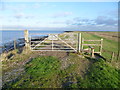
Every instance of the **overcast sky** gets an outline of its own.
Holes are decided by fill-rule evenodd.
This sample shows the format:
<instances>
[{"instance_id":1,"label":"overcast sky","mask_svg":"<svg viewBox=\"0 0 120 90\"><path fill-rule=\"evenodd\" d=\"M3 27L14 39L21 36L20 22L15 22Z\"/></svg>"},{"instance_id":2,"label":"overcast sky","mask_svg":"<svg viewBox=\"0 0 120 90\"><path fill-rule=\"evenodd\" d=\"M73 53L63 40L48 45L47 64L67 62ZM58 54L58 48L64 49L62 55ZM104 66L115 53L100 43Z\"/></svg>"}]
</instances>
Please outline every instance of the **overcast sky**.
<instances>
[{"instance_id":1,"label":"overcast sky","mask_svg":"<svg viewBox=\"0 0 120 90\"><path fill-rule=\"evenodd\" d=\"M98 31L102 30L113 31L117 31L118 25L118 2L48 2L50 3L46 2L0 2L0 18L2 21L1 23L0 21L0 26L2 26L2 29L25 29L29 29L48 30L83 30L81 31L88 30L93 30Z\"/></svg>"}]
</instances>

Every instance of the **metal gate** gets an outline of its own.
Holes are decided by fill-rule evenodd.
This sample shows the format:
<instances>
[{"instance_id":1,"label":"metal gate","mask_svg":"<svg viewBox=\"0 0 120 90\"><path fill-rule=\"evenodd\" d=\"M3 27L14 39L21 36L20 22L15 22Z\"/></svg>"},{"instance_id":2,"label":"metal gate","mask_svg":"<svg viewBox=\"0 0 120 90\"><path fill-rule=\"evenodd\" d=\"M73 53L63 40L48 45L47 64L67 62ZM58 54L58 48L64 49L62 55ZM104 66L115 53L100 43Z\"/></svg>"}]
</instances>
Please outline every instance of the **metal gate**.
<instances>
[{"instance_id":1,"label":"metal gate","mask_svg":"<svg viewBox=\"0 0 120 90\"><path fill-rule=\"evenodd\" d=\"M31 34L30 35L30 47L32 51L66 51L73 52L77 52L78 44L78 34L76 33L66 33L56 34L52 33L54 34L44 33L33 33Z\"/></svg>"}]
</instances>

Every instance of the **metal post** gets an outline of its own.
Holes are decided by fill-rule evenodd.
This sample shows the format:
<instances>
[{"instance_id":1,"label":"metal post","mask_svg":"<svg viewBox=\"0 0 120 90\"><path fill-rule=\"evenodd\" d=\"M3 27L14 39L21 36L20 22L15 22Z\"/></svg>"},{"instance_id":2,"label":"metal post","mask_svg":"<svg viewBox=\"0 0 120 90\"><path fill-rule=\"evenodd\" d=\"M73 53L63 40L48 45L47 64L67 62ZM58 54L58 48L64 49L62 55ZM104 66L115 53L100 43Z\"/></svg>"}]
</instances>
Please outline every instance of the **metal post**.
<instances>
[{"instance_id":1,"label":"metal post","mask_svg":"<svg viewBox=\"0 0 120 90\"><path fill-rule=\"evenodd\" d=\"M80 52L81 48L81 33L78 33L78 54Z\"/></svg>"}]
</instances>

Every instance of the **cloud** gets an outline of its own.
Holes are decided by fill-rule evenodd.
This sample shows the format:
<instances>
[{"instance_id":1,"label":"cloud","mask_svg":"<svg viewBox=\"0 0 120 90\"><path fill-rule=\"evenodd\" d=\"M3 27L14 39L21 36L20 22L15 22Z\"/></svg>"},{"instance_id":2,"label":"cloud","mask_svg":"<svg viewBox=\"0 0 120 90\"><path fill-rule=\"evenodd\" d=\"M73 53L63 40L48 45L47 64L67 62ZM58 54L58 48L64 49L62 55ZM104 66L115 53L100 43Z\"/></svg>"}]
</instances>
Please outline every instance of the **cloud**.
<instances>
[{"instance_id":1,"label":"cloud","mask_svg":"<svg viewBox=\"0 0 120 90\"><path fill-rule=\"evenodd\" d=\"M34 16L32 15L26 15L25 18L27 19L34 18Z\"/></svg>"},{"instance_id":2,"label":"cloud","mask_svg":"<svg viewBox=\"0 0 120 90\"><path fill-rule=\"evenodd\" d=\"M36 9L41 8L48 7L46 8L51 8L51 7L55 8L57 6L55 5L51 5L50 3L46 2L42 3L44 2L40 3L42 2L37 2L33 4L32 7Z\"/></svg>"},{"instance_id":3,"label":"cloud","mask_svg":"<svg viewBox=\"0 0 120 90\"><path fill-rule=\"evenodd\" d=\"M66 24L66 22L64 21L54 21L49 23L56 24Z\"/></svg>"},{"instance_id":4,"label":"cloud","mask_svg":"<svg viewBox=\"0 0 120 90\"><path fill-rule=\"evenodd\" d=\"M95 24L94 20L86 19L78 17L74 18L72 19L74 20L67 20L66 23L68 25L94 25Z\"/></svg>"},{"instance_id":5,"label":"cloud","mask_svg":"<svg viewBox=\"0 0 120 90\"><path fill-rule=\"evenodd\" d=\"M106 25L116 25L117 24L117 20L110 18L109 18L105 16L99 16L95 19L95 23L98 25L103 25L101 24Z\"/></svg>"},{"instance_id":6,"label":"cloud","mask_svg":"<svg viewBox=\"0 0 120 90\"><path fill-rule=\"evenodd\" d=\"M3 19L3 15L0 15L0 19Z\"/></svg>"},{"instance_id":7,"label":"cloud","mask_svg":"<svg viewBox=\"0 0 120 90\"><path fill-rule=\"evenodd\" d=\"M24 19L34 18L34 16L29 14L28 16L27 14L20 12L22 13L18 13L13 16L17 19L19 19L26 18Z\"/></svg>"},{"instance_id":8,"label":"cloud","mask_svg":"<svg viewBox=\"0 0 120 90\"><path fill-rule=\"evenodd\" d=\"M5 7L4 2L0 2L0 11L6 10L5 9Z\"/></svg>"},{"instance_id":9,"label":"cloud","mask_svg":"<svg viewBox=\"0 0 120 90\"><path fill-rule=\"evenodd\" d=\"M114 26L102 26L90 25L86 25L82 26L84 25L78 26L80 25L76 26L75 25L73 26L68 26L65 30L79 31L118 31L118 27Z\"/></svg>"},{"instance_id":10,"label":"cloud","mask_svg":"<svg viewBox=\"0 0 120 90\"><path fill-rule=\"evenodd\" d=\"M13 5L14 4L4 2L0 2L0 9L4 10L4 11L8 10L14 12L18 12L23 11L26 7L27 9L27 4L23 3L17 3ZM29 6L29 5L28 4L28 6Z\"/></svg>"},{"instance_id":11,"label":"cloud","mask_svg":"<svg viewBox=\"0 0 120 90\"><path fill-rule=\"evenodd\" d=\"M72 15L74 13L70 12L59 12L61 13L57 13L51 16L54 18L66 17Z\"/></svg>"},{"instance_id":12,"label":"cloud","mask_svg":"<svg viewBox=\"0 0 120 90\"><path fill-rule=\"evenodd\" d=\"M2 28L2 30L20 30L18 29L23 30L27 29L27 27L26 26L22 26L18 25L20 26L16 25L10 26L3 25Z\"/></svg>"},{"instance_id":13,"label":"cloud","mask_svg":"<svg viewBox=\"0 0 120 90\"><path fill-rule=\"evenodd\" d=\"M18 13L14 16L16 19L20 19L24 17L26 15L23 13Z\"/></svg>"},{"instance_id":14,"label":"cloud","mask_svg":"<svg viewBox=\"0 0 120 90\"><path fill-rule=\"evenodd\" d=\"M119 29L117 27L113 26L98 26L88 25L86 26L74 26L60 27L43 27L37 26L39 27L29 26L2 26L2 28L0 29L5 30L26 30L24 29L33 30L43 30L41 31L46 30L48 31L49 30L53 30L58 31L56 30L65 31L116 31Z\"/></svg>"},{"instance_id":15,"label":"cloud","mask_svg":"<svg viewBox=\"0 0 120 90\"><path fill-rule=\"evenodd\" d=\"M90 19L78 17L73 18L72 20L67 20L66 23L68 28L69 26L69 30L74 30L77 31L75 30L86 31L92 31L90 30L95 31L117 31L118 29L117 24L118 26L118 21L116 19L108 17L109 16L99 16L94 19Z\"/></svg>"},{"instance_id":16,"label":"cloud","mask_svg":"<svg viewBox=\"0 0 120 90\"><path fill-rule=\"evenodd\" d=\"M94 25L99 26L103 25L114 26L115 25L116 26L118 22L116 19L110 18L106 16L98 16L97 18L93 19L86 19L78 17L74 18L72 19L74 20L67 20L66 23L68 25L78 25L76 26L81 25L79 26L84 25Z\"/></svg>"},{"instance_id":17,"label":"cloud","mask_svg":"<svg viewBox=\"0 0 120 90\"><path fill-rule=\"evenodd\" d=\"M73 18L74 21L81 22L88 22L90 20L86 18L85 19L78 17Z\"/></svg>"},{"instance_id":18,"label":"cloud","mask_svg":"<svg viewBox=\"0 0 120 90\"><path fill-rule=\"evenodd\" d=\"M109 11L107 11L106 14L113 18L116 18L117 20L118 16L118 12L119 14L118 8L120 9L119 7L117 8L116 9Z\"/></svg>"},{"instance_id":19,"label":"cloud","mask_svg":"<svg viewBox=\"0 0 120 90\"><path fill-rule=\"evenodd\" d=\"M33 8L40 8L41 7L40 3L35 3L33 6Z\"/></svg>"}]
</instances>

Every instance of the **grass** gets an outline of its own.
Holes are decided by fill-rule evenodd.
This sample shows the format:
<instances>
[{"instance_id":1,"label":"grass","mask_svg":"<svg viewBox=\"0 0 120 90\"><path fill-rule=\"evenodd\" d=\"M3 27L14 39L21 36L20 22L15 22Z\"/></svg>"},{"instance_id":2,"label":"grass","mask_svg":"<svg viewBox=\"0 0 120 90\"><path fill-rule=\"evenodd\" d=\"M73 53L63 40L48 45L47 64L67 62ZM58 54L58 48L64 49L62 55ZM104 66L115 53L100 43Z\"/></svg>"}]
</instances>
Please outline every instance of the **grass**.
<instances>
[{"instance_id":1,"label":"grass","mask_svg":"<svg viewBox=\"0 0 120 90\"><path fill-rule=\"evenodd\" d=\"M18 63L24 61L29 58L32 53L30 50L25 50L20 54L16 53L18 52L17 48L16 50L10 51L9 53L5 53L5 55L2 55L2 59L3 59L2 63L3 67L3 72L9 71L14 68L16 68L15 65L17 66L18 66L20 65L16 65ZM9 59L7 57L11 54L15 55L13 57ZM14 64L14 66L11 65ZM29 53L28 54L28 52L29 52Z\"/></svg>"},{"instance_id":2,"label":"grass","mask_svg":"<svg viewBox=\"0 0 120 90\"><path fill-rule=\"evenodd\" d=\"M106 39L106 38L95 35L89 33L83 32L82 33L82 38L87 39L85 40L90 40L88 39L93 40L101 40L99 39L103 38L103 50L108 51L108 52L102 52L102 55L108 59L112 58L111 57L111 54L113 52L118 53L118 42L111 40ZM110 53L108 53L109 51Z\"/></svg>"},{"instance_id":3,"label":"grass","mask_svg":"<svg viewBox=\"0 0 120 90\"><path fill-rule=\"evenodd\" d=\"M25 74L20 77L17 78L16 81L8 84L4 87L17 88L57 88L68 87L69 84L66 83L71 82L76 82L76 75L80 75L79 70L80 69L79 66L83 64L81 63L77 63L80 62L80 57L79 59L78 55L73 53L74 54L70 54L69 60L67 61L68 65L69 66L63 69L60 69L61 65L62 62L56 57L50 56L43 56L35 58L30 62L26 64L25 69ZM80 68L83 69L85 68Z\"/></svg>"},{"instance_id":4,"label":"grass","mask_svg":"<svg viewBox=\"0 0 120 90\"><path fill-rule=\"evenodd\" d=\"M60 65L59 61L55 58L50 56L48 57L46 57L42 56L44 57L39 57L34 59L29 63L27 63L26 67L25 65L25 70L26 72L19 80L14 83L11 83L10 87L11 86L13 88L20 88L18 87L25 88L31 88L38 87L42 88L46 87L46 88L48 87L49 88L57 85L55 85L56 79L55 81L56 77L55 79L57 73L58 73Z\"/></svg>"},{"instance_id":5,"label":"grass","mask_svg":"<svg viewBox=\"0 0 120 90\"><path fill-rule=\"evenodd\" d=\"M119 88L118 82L119 83L120 83L118 74L119 70L114 68L108 63L102 60L99 60L92 64L92 65L87 71L86 75L83 77L78 73L76 72L79 72L80 68L79 68L82 63L78 63L79 60L80 62L80 59L74 57L76 54L72 54L71 53L69 62L74 62L74 64L71 64L66 68L62 70L60 69L61 63L59 59L55 57L50 56L46 57L44 56L35 58L25 66L25 71L26 71L24 75L20 77L15 81L11 83L10 83L5 87L14 88ZM75 58L74 60L73 57Z\"/></svg>"},{"instance_id":6,"label":"grass","mask_svg":"<svg viewBox=\"0 0 120 90\"><path fill-rule=\"evenodd\" d=\"M86 78L77 77L77 82L79 83L75 84L73 84L69 87L74 88L120 88L119 83L120 83L119 78L119 70L116 69L112 67L108 64L105 62L101 60L102 61L95 62L90 68L86 76L84 77Z\"/></svg>"}]
</instances>

